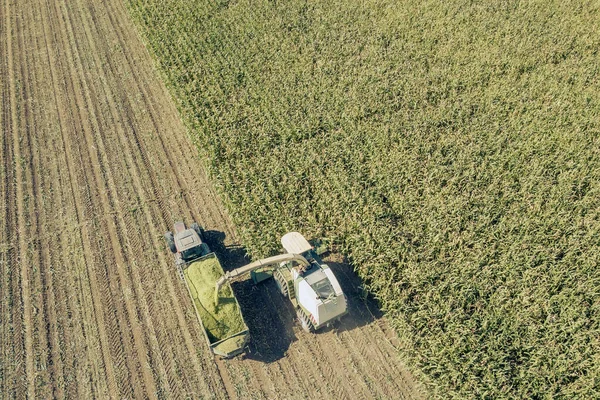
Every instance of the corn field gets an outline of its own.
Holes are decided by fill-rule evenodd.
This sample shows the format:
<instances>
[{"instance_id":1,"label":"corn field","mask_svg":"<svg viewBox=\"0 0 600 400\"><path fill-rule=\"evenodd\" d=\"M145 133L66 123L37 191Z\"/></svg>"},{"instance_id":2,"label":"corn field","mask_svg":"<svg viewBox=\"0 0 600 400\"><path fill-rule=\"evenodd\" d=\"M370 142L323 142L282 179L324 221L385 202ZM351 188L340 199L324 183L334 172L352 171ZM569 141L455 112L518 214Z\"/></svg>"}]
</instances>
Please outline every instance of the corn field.
<instances>
[{"instance_id":1,"label":"corn field","mask_svg":"<svg viewBox=\"0 0 600 400\"><path fill-rule=\"evenodd\" d=\"M529 2L345 0L214 0L126 0L127 6L174 99L184 121L229 208L250 253L259 257L277 252L280 235L295 229L310 237L323 237L345 255L385 310L405 348L400 349L435 398L597 398L600 394L600 139L600 4L592 2Z\"/></svg>"}]
</instances>

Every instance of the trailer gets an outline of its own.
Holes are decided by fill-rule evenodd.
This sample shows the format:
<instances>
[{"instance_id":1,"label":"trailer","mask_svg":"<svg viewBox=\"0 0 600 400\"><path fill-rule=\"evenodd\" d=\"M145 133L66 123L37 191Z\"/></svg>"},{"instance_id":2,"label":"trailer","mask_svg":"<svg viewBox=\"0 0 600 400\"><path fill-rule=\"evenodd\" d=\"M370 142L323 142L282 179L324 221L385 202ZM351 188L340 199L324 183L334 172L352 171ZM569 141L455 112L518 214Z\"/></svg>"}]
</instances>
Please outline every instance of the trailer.
<instances>
[{"instance_id":1,"label":"trailer","mask_svg":"<svg viewBox=\"0 0 600 400\"><path fill-rule=\"evenodd\" d=\"M183 266L183 278L194 306L198 320L208 344L213 353L224 358L230 358L243 353L250 337L248 328L243 318L238 301L233 294L230 284L221 292L220 296L226 298L217 304L214 303L214 281L224 274L222 267L215 253L209 254Z\"/></svg>"},{"instance_id":2,"label":"trailer","mask_svg":"<svg viewBox=\"0 0 600 400\"><path fill-rule=\"evenodd\" d=\"M249 332L240 310L239 304L229 284L225 290L225 301L218 303L214 303L214 282L225 273L216 255L204 241L204 230L196 223L192 223L189 228L182 222L176 222L174 226L174 231L165 233L165 238L170 249L174 255L174 264L187 289L192 301L199 322L210 349L215 354L224 358L230 358L242 353L249 340Z\"/></svg>"}]
</instances>

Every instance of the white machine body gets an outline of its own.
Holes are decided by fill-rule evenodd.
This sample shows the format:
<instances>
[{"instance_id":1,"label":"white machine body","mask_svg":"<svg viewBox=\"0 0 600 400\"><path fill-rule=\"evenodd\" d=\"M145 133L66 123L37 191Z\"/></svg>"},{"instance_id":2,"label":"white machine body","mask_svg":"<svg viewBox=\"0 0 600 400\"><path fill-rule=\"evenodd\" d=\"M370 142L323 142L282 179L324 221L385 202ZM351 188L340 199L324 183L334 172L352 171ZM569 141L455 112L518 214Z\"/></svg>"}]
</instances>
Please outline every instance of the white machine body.
<instances>
[{"instance_id":1,"label":"white machine body","mask_svg":"<svg viewBox=\"0 0 600 400\"><path fill-rule=\"evenodd\" d=\"M347 309L346 298L337 280L331 270L327 265L321 264L320 269L302 277L296 269L292 268L292 276L297 285L296 296L298 303L307 313L311 321L316 329L329 322L344 315Z\"/></svg>"}]
</instances>

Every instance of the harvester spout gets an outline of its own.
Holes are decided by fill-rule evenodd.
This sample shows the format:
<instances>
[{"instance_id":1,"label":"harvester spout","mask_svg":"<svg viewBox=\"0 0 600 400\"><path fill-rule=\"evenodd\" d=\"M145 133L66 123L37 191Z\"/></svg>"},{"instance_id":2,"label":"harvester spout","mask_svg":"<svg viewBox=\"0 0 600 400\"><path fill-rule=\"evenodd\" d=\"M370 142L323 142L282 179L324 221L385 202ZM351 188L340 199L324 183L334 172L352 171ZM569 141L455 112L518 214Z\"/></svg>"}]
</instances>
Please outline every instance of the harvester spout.
<instances>
[{"instance_id":1,"label":"harvester spout","mask_svg":"<svg viewBox=\"0 0 600 400\"><path fill-rule=\"evenodd\" d=\"M215 304L218 304L218 296L221 286L226 282L246 273L248 273L265 266L273 265L289 261L295 261L305 266L309 266L310 264L303 255L295 254L291 254L282 254L259 260L253 262L244 266L228 272L217 281L215 289Z\"/></svg>"}]
</instances>

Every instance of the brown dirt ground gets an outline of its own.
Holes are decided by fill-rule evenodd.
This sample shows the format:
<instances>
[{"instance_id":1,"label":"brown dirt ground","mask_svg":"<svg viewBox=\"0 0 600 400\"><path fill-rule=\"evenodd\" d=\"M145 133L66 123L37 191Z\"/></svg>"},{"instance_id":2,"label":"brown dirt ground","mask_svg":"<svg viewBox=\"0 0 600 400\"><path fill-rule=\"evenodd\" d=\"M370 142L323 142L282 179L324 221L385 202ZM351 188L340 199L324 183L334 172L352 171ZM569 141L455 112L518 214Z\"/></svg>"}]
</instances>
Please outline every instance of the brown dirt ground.
<instances>
[{"instance_id":1,"label":"brown dirt ground","mask_svg":"<svg viewBox=\"0 0 600 400\"><path fill-rule=\"evenodd\" d=\"M304 334L295 322L292 306L281 299L272 281L254 288L248 281L233 284L253 337L247 356L231 360L214 360L198 326L187 291L177 274L161 235L177 220L196 220L209 230L210 241L229 268L244 262L243 252L236 249L236 231L204 173L171 100L120 1L0 0L0 67L1 123L0 196L0 398L301 398L420 398L421 392L399 358L396 339L374 303L359 296L359 280L345 263L329 261L349 297L350 314L338 325L316 335Z\"/></svg>"}]
</instances>

